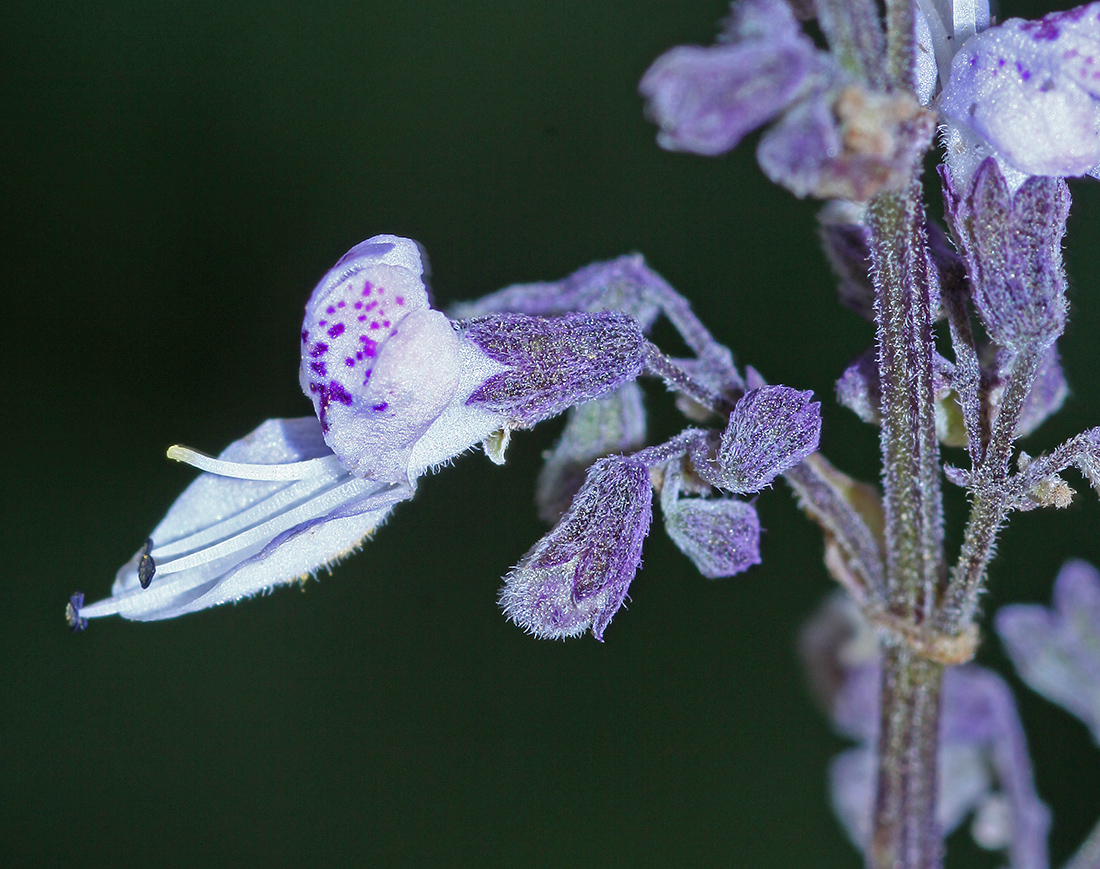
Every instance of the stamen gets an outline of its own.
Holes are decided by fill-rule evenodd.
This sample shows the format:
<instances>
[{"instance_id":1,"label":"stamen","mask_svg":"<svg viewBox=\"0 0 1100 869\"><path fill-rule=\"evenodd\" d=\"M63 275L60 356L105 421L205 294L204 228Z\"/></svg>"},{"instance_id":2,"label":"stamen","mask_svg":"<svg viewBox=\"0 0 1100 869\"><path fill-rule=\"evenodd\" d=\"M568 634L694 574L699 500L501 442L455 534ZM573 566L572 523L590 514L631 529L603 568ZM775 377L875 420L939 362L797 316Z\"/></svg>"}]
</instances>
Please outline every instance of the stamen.
<instances>
[{"instance_id":1,"label":"stamen","mask_svg":"<svg viewBox=\"0 0 1100 869\"><path fill-rule=\"evenodd\" d=\"M145 590L134 585L86 607L75 596L66 612L71 620L78 619L82 627L88 618L118 614L137 619L166 617L159 611L174 607L178 610L175 614L187 611L186 607L218 588L225 578L269 547L281 545L280 538L322 523L384 510L409 496L409 486L397 484L383 485L357 478L351 479L266 522L219 544L171 562L160 561L157 567L157 581ZM270 580L244 592L246 596L269 586L292 580L295 576L272 576ZM303 567L302 574L324 565L341 553L333 552L329 557L317 560L315 568ZM204 607L240 597L239 591L235 596L212 601ZM369 533L376 523L361 533Z\"/></svg>"},{"instance_id":2,"label":"stamen","mask_svg":"<svg viewBox=\"0 0 1100 869\"><path fill-rule=\"evenodd\" d=\"M322 471L330 464L329 457L325 457L290 463L270 464L243 463L231 462L215 458L196 450L180 445L173 445L167 451L168 458L188 464L200 470L226 477L262 481L288 481L308 479Z\"/></svg>"},{"instance_id":3,"label":"stamen","mask_svg":"<svg viewBox=\"0 0 1100 869\"><path fill-rule=\"evenodd\" d=\"M156 557L163 563L164 559L188 553L232 536L262 520L266 517L280 512L297 502L310 497L348 474L334 457L327 457L319 461L329 461L328 474L319 474L278 490L271 495L239 513L213 525L181 538L156 546Z\"/></svg>"},{"instance_id":4,"label":"stamen","mask_svg":"<svg viewBox=\"0 0 1100 869\"><path fill-rule=\"evenodd\" d=\"M156 572L156 564L150 554L153 544L152 538L147 538L139 554L139 558L137 570L140 585L144 589L148 587Z\"/></svg>"},{"instance_id":5,"label":"stamen","mask_svg":"<svg viewBox=\"0 0 1100 869\"><path fill-rule=\"evenodd\" d=\"M76 592L71 597L69 602L66 607L66 618L71 633L77 633L83 631L87 626L87 618L82 617L80 613L84 603L84 595L80 592Z\"/></svg>"},{"instance_id":6,"label":"stamen","mask_svg":"<svg viewBox=\"0 0 1100 869\"><path fill-rule=\"evenodd\" d=\"M344 503L367 494L373 483L357 478L352 478L346 482L285 512L278 513L269 520L196 552L159 565L158 573L164 575L192 569L253 547L260 546L274 539L278 534L310 519L322 516Z\"/></svg>"}]
</instances>

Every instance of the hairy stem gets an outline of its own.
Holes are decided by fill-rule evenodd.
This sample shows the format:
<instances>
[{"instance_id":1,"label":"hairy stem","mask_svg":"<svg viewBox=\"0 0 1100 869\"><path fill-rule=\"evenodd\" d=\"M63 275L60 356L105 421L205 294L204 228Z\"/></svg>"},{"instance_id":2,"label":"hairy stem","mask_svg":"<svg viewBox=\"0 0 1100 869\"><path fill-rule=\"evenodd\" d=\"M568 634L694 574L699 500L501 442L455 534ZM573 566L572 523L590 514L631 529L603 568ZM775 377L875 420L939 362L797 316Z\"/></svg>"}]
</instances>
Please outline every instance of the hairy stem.
<instances>
[{"instance_id":1,"label":"hairy stem","mask_svg":"<svg viewBox=\"0 0 1100 869\"><path fill-rule=\"evenodd\" d=\"M1008 485L1009 459L1023 406L1034 382L1042 354L1029 350L1018 353L1011 364L1006 388L984 457L973 476L973 501L958 561L952 571L951 579L936 617L936 628L949 634L966 629L976 616L984 584L987 565L993 554L997 536L1013 504Z\"/></svg>"},{"instance_id":2,"label":"hairy stem","mask_svg":"<svg viewBox=\"0 0 1100 869\"><path fill-rule=\"evenodd\" d=\"M927 249L919 187L914 183L904 191L879 195L869 207L879 373L882 387L880 444L882 448L888 605L892 615L916 631L931 622L943 576L942 507L938 442L936 438L932 384L932 270ZM866 854L868 866L878 869L937 869L942 863L942 838L935 822L937 718L943 666L921 658L911 647L888 643L884 657L879 771L872 842ZM896 15L893 1L887 9Z\"/></svg>"},{"instance_id":3,"label":"hairy stem","mask_svg":"<svg viewBox=\"0 0 1100 869\"><path fill-rule=\"evenodd\" d=\"M868 866L878 869L938 869L942 862L942 836L935 819L937 748L940 695L945 667L920 657L906 644L887 646L883 660L878 780L875 808L875 827L867 855Z\"/></svg>"}]
</instances>

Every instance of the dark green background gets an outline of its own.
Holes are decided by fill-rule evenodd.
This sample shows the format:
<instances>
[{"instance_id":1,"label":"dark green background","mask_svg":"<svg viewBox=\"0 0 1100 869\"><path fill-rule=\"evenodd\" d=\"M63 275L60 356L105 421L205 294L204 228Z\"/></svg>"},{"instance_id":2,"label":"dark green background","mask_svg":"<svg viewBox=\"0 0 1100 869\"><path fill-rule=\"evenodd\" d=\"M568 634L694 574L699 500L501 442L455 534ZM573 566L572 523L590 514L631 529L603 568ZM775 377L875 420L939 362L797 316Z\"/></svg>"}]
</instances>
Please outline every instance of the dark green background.
<instances>
[{"instance_id":1,"label":"dark green background","mask_svg":"<svg viewBox=\"0 0 1100 869\"><path fill-rule=\"evenodd\" d=\"M74 589L98 598L194 472L163 458L174 441L214 453L267 418L309 413L296 381L301 308L316 279L353 243L382 231L417 237L432 255L435 293L444 304L518 281L556 278L592 261L637 249L689 298L720 338L773 381L815 390L825 405L824 449L844 469L874 479L876 435L832 400L832 381L870 341L870 327L839 308L814 236L814 206L767 184L753 163L752 144L712 161L658 150L635 87L657 54L679 42L710 42L723 2L243 3L30 3L6 3L0 49L0 278L7 315L0 607L0 855L6 865L324 865L629 865L856 866L857 858L830 816L823 783L826 762L842 745L807 699L792 644L800 625L831 586L820 563L821 537L799 517L782 486L760 497L765 564L732 581L704 581L655 526L629 608L611 625L605 642L536 643L502 618L494 601L500 577L543 532L532 507L533 478L557 425L514 438L506 468L472 454L424 485L362 552L307 588L158 624L100 620L78 638L66 633L61 610ZM1075 391L1065 411L1026 446L1034 453L1099 420L1100 186L1079 182L1068 255L1075 315L1063 355ZM1100 814L1100 754L1078 722L1033 695L1020 698L1044 796L1054 809L1053 852L1063 858ZM1055 568L1069 554L1100 561L1097 500L1088 492L1065 514L1020 516L1004 538L989 604L1047 598ZM649 400L655 437L679 426L666 395L654 388ZM995 640L981 656L1005 671ZM957 530L963 503L955 492L951 517Z\"/></svg>"}]
</instances>

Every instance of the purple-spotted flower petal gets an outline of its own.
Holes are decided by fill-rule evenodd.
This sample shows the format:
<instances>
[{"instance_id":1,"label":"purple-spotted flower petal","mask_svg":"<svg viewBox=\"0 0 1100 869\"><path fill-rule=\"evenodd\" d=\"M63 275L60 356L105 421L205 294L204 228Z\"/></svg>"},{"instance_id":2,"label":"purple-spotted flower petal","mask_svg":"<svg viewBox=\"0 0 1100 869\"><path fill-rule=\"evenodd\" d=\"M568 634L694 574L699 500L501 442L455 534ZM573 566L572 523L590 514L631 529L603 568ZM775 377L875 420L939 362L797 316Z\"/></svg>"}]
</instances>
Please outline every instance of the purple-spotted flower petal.
<instances>
[{"instance_id":1,"label":"purple-spotted flower petal","mask_svg":"<svg viewBox=\"0 0 1100 869\"><path fill-rule=\"evenodd\" d=\"M1093 3L1066 11L1052 13L1036 21L1010 19L967 40L952 61L950 75L939 105L946 116L984 139L1008 165L1024 175L1077 176L1094 172L1100 165L1100 3ZM949 162L956 167L949 149Z\"/></svg>"},{"instance_id":2,"label":"purple-spotted flower petal","mask_svg":"<svg viewBox=\"0 0 1100 869\"><path fill-rule=\"evenodd\" d=\"M817 52L810 40L801 33L789 6L782 0L745 0L734 7L735 19L727 35L729 42L709 47L681 46L671 49L654 62L641 81L639 90L647 100L647 112L661 128L657 144L668 150L686 151L706 156L720 155L734 148L746 134L776 117L794 102L806 88L815 69Z\"/></svg>"},{"instance_id":3,"label":"purple-spotted flower petal","mask_svg":"<svg viewBox=\"0 0 1100 869\"><path fill-rule=\"evenodd\" d=\"M748 392L738 401L723 433L715 462L710 462L697 455L693 455L698 472L709 482L731 492L742 494L757 492L770 485L774 478L816 450L819 444L821 427L820 403L811 401L812 392L801 392L785 386L764 386Z\"/></svg>"},{"instance_id":4,"label":"purple-spotted flower petal","mask_svg":"<svg viewBox=\"0 0 1100 869\"><path fill-rule=\"evenodd\" d=\"M647 535L652 515L652 491L648 467L641 461L624 457L611 457L598 460L589 470L586 481L557 525L523 557L517 566L507 575L498 600L506 615L520 627L539 638L562 639L590 631L601 641L606 627L623 602L640 563L643 539Z\"/></svg>"},{"instance_id":5,"label":"purple-spotted flower petal","mask_svg":"<svg viewBox=\"0 0 1100 869\"><path fill-rule=\"evenodd\" d=\"M302 334L301 385L320 419L327 443L346 468L358 476L379 481L415 483L417 477L485 439L505 424L505 418L484 406L467 403L472 392L504 368L458 333L445 315L429 307L419 246L409 239L380 234L355 247L322 279L308 300Z\"/></svg>"},{"instance_id":6,"label":"purple-spotted flower petal","mask_svg":"<svg viewBox=\"0 0 1100 869\"><path fill-rule=\"evenodd\" d=\"M1002 607L996 615L995 627L1020 676L1034 690L1073 713L1089 727L1095 740L1100 744L1100 572L1083 560L1066 562L1055 580L1052 607L1019 604Z\"/></svg>"}]
</instances>

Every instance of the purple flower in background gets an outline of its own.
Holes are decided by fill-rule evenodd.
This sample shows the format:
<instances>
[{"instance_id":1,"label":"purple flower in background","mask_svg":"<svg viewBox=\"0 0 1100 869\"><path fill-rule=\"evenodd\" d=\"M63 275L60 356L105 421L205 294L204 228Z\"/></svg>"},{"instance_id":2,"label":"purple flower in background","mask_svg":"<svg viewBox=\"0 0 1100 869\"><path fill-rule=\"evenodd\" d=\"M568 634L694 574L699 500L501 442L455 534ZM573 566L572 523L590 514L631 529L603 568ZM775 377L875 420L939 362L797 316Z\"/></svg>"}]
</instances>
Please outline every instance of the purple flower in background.
<instances>
[{"instance_id":1,"label":"purple flower in background","mask_svg":"<svg viewBox=\"0 0 1100 869\"><path fill-rule=\"evenodd\" d=\"M975 664L947 668L941 696L937 819L944 832L953 831L973 812L971 834L978 845L989 850L1007 849L1013 869L1046 869L1050 813L1036 794L1026 742L1012 695L1006 683L994 673ZM869 840L875 784L881 672L876 635L849 597L835 594L803 630L800 647L811 684L839 731L861 744L836 756L830 768L830 789L834 809L854 844L863 849Z\"/></svg>"},{"instance_id":2,"label":"purple flower in background","mask_svg":"<svg viewBox=\"0 0 1100 869\"><path fill-rule=\"evenodd\" d=\"M733 149L748 132L772 121L778 121L761 139L756 156L765 174L797 195L865 201L881 190L898 188L907 182L933 131L933 119L910 94L878 92L842 69L829 53L818 50L801 30L785 0L741 0L731 6L731 16L717 46L681 46L668 51L654 62L639 84L649 115L660 127L659 146L713 157Z\"/></svg>"},{"instance_id":3,"label":"purple flower in background","mask_svg":"<svg viewBox=\"0 0 1100 869\"><path fill-rule=\"evenodd\" d=\"M1096 742L1100 745L1100 572L1087 562L1075 560L1065 563L1055 580L1052 607L1019 604L1002 607L996 615L995 628L1021 677L1032 689L1071 712L1088 726Z\"/></svg>"},{"instance_id":4,"label":"purple flower in background","mask_svg":"<svg viewBox=\"0 0 1100 869\"><path fill-rule=\"evenodd\" d=\"M594 463L571 506L555 526L521 560L507 576L498 600L506 615L520 627L539 638L562 639L590 631L601 642L606 628L623 602L641 561L642 543L649 530L652 514L652 490L648 466L639 460L623 457L608 457Z\"/></svg>"},{"instance_id":5,"label":"purple flower in background","mask_svg":"<svg viewBox=\"0 0 1100 869\"><path fill-rule=\"evenodd\" d=\"M750 0L734 5L731 21L719 44L711 47L681 46L671 49L655 61L644 76L639 88L648 101L648 113L661 127L657 143L663 148L714 157L733 149L745 135L775 118L801 96L811 84L811 76L820 62L812 41L803 34L788 5L780 0Z\"/></svg>"}]
</instances>

